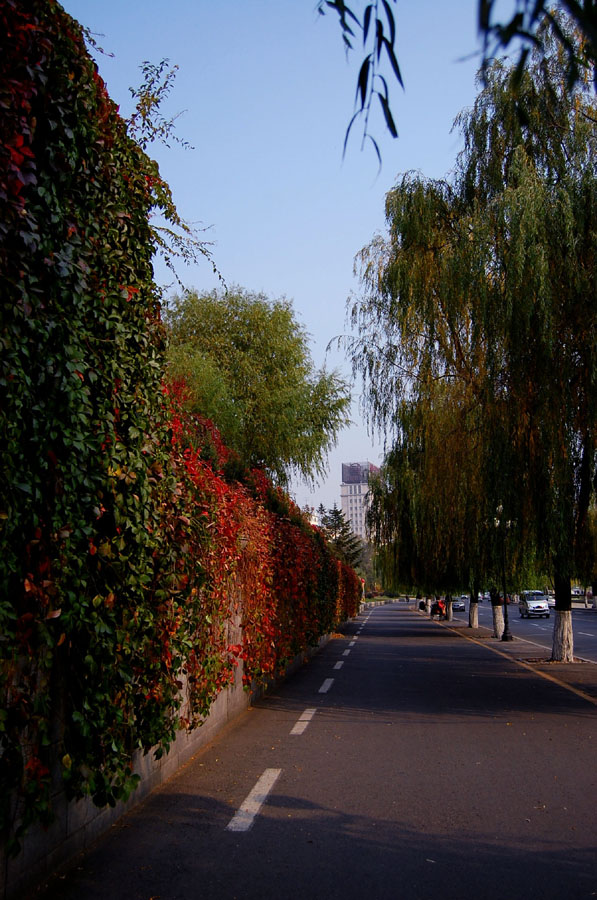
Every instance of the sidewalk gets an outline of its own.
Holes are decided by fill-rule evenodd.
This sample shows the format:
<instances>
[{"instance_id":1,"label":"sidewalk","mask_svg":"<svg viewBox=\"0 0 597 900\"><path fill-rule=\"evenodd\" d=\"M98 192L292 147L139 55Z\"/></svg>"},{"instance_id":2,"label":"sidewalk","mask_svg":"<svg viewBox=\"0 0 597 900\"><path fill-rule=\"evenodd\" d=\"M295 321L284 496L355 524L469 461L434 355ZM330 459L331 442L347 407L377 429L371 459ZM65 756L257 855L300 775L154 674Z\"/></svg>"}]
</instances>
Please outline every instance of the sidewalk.
<instances>
[{"instance_id":1,"label":"sidewalk","mask_svg":"<svg viewBox=\"0 0 597 900\"><path fill-rule=\"evenodd\" d=\"M549 661L550 653L547 649L543 650L538 646L515 636L512 641L503 641L492 637L491 629L483 626L475 629L455 621L450 622L433 620L429 620L430 626L446 628L466 640L485 644L490 651L511 659L522 667L533 670L542 677L560 684L593 703L597 706L597 664L591 662L579 661L570 664ZM427 614L419 610L420 615L425 618ZM584 604L575 604L580 607L584 608Z\"/></svg>"}]
</instances>

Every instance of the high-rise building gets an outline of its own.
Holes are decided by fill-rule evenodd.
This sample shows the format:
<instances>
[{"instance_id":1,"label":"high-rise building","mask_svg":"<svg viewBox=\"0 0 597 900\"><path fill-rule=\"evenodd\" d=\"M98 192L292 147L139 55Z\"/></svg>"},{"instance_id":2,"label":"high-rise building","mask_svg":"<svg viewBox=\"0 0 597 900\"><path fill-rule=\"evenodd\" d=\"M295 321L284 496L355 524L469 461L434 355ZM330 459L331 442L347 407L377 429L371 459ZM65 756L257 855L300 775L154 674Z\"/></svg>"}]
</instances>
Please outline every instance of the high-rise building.
<instances>
[{"instance_id":1,"label":"high-rise building","mask_svg":"<svg viewBox=\"0 0 597 900\"><path fill-rule=\"evenodd\" d=\"M350 524L352 531L362 539L366 540L366 514L369 507L368 483L370 475L376 474L380 471L378 467L369 462L361 462L357 463L342 463L342 481L340 489L341 495L341 509L346 519Z\"/></svg>"}]
</instances>

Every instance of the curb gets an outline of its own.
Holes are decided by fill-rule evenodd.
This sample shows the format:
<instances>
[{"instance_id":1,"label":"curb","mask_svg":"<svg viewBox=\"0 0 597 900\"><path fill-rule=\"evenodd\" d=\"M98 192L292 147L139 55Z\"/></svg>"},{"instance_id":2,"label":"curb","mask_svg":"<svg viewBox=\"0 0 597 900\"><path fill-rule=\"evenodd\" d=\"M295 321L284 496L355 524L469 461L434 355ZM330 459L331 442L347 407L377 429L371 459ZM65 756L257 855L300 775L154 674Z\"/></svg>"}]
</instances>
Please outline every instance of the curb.
<instances>
[{"instance_id":1,"label":"curb","mask_svg":"<svg viewBox=\"0 0 597 900\"><path fill-rule=\"evenodd\" d=\"M597 707L597 696L588 693L580 688L576 687L557 675L544 671L540 666L548 664L552 665L547 657L543 660L534 664L528 660L516 657L513 653L487 642L493 638L490 629L485 626L478 628L478 632L484 631L483 637L466 634L464 630L444 621L434 622L455 635L479 646L485 648L520 667L525 669L540 677L561 687L588 702L593 706ZM582 665L592 667L597 665L592 660L579 659L579 663L562 663L569 666ZM516 638L507 645L513 649L521 643L530 643L523 638ZM433 621L423 610L414 610L422 615L430 621ZM499 644L499 639L493 639Z\"/></svg>"}]
</instances>

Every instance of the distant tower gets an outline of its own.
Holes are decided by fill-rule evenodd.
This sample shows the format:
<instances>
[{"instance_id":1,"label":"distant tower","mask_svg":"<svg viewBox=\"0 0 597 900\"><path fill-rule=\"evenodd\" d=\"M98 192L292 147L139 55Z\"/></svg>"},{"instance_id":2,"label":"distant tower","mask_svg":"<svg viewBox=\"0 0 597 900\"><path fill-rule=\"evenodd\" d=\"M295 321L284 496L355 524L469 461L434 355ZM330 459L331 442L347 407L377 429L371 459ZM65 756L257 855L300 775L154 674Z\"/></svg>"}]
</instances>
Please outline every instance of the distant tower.
<instances>
[{"instance_id":1,"label":"distant tower","mask_svg":"<svg viewBox=\"0 0 597 900\"><path fill-rule=\"evenodd\" d=\"M369 462L362 462L358 463L342 463L341 509L346 519L350 524L353 532L362 539L366 540L366 513L369 507L368 484L370 475L376 474L380 471L378 467Z\"/></svg>"}]
</instances>

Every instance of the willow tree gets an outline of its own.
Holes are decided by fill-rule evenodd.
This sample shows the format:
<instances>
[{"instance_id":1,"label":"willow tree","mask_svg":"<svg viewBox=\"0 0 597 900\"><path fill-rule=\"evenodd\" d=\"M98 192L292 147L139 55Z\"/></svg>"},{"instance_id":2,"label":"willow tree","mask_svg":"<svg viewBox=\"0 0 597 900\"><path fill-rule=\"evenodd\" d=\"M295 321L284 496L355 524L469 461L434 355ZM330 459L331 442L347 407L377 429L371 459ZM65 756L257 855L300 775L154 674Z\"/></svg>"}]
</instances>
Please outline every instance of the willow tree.
<instances>
[{"instance_id":1,"label":"willow tree","mask_svg":"<svg viewBox=\"0 0 597 900\"><path fill-rule=\"evenodd\" d=\"M431 392L419 391L417 398L403 403L398 413L400 423L394 447L387 455L379 477L371 487L372 500L369 520L374 532L380 562L388 586L422 590L428 593L451 593L470 583L470 559L477 562L472 547L477 542L481 503L474 490L479 480L478 432L471 418L474 414L463 400L462 384L455 382L440 382L433 385Z\"/></svg>"},{"instance_id":2,"label":"willow tree","mask_svg":"<svg viewBox=\"0 0 597 900\"><path fill-rule=\"evenodd\" d=\"M487 275L472 238L475 216L452 185L407 174L386 199L388 238L378 237L359 255L360 270L365 292L351 312L357 338L348 345L355 369L364 377L372 425L382 430L394 429L396 446L388 458L375 509L378 539L385 556L402 561L399 571L404 571L404 554L410 555L421 586L431 589L468 585L474 603L483 579L490 576L492 531L487 523L493 522L495 507L505 499L484 487L496 481L496 465L503 466L507 443L498 437L504 430L505 403L495 404L491 411L493 426L489 427L486 397L488 347L476 303ZM389 509L394 501L400 510L401 529ZM387 528L394 529L394 538L401 546L394 546ZM490 439L495 439L496 453L490 453ZM407 524L404 510L408 508L411 519Z\"/></svg>"},{"instance_id":3,"label":"willow tree","mask_svg":"<svg viewBox=\"0 0 597 900\"><path fill-rule=\"evenodd\" d=\"M590 79L597 91L597 4L592 0L515 0L509 4L501 0L477 0L477 22L482 44L482 71L484 75L494 58L503 51L518 47L518 62L514 74L516 79L525 71L531 47L535 49L535 55L546 54L557 44L565 69L567 89L573 91L586 79ZM392 107L390 86L397 83L404 88L399 62L401 54L399 38L403 37L400 15L396 20L390 0L318 0L317 9L322 16L329 11L336 14L346 52L354 50L356 44L361 45L361 60L356 83L355 110L346 132L344 150L354 123L360 119L363 124L362 146L368 142L372 145L381 164L381 156L370 122L372 110L376 107L382 114L386 129L394 138L399 137ZM562 27L561 15L569 16L576 30L576 35ZM583 44L583 55L578 54L578 34Z\"/></svg>"},{"instance_id":4,"label":"willow tree","mask_svg":"<svg viewBox=\"0 0 597 900\"><path fill-rule=\"evenodd\" d=\"M501 393L507 401L508 429L516 469L513 483L531 515L538 548L553 572L556 600L553 659L573 659L570 582L586 531L591 500L595 490L595 466L597 406L597 359L595 340L597 325L595 260L597 248L597 109L592 93L579 87L570 95L566 82L566 58L556 47L551 55L535 63L513 87L513 71L496 63L472 111L461 119L465 137L458 193L484 215L479 225L488 275L486 297L483 302L484 328L492 352L488 358L488 381L491 397ZM514 98L525 118L514 113Z\"/></svg>"},{"instance_id":5,"label":"willow tree","mask_svg":"<svg viewBox=\"0 0 597 900\"><path fill-rule=\"evenodd\" d=\"M595 149L597 116L591 93L580 88L567 92L566 60L555 48L551 57L537 59L524 73L496 62L485 75L484 86L472 110L460 118L466 143L452 184L406 175L386 199L388 237L377 237L360 255L364 293L351 310L357 336L348 348L356 371L362 373L372 423L382 428L393 427L400 440L414 418L402 415L406 405L433 422L433 410L425 400L425 384L441 381L464 385L483 429L480 464L482 473L479 528L487 522L487 538L498 561L505 539L490 527L495 510L518 536L517 547L535 546L553 573L556 595L553 659L573 659L570 584L577 546L586 530L591 499L595 491L595 433L597 380L595 255L597 236Z\"/></svg>"}]
</instances>

